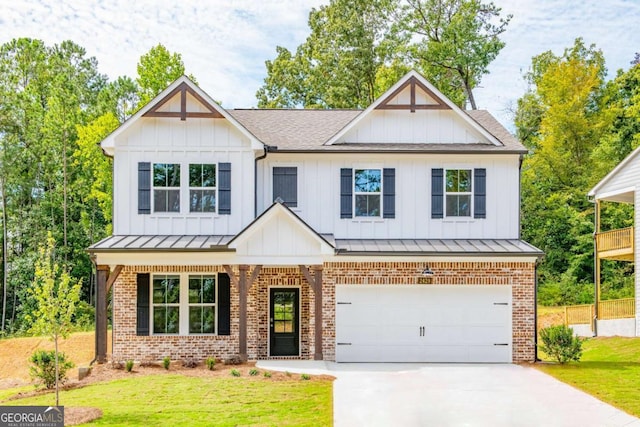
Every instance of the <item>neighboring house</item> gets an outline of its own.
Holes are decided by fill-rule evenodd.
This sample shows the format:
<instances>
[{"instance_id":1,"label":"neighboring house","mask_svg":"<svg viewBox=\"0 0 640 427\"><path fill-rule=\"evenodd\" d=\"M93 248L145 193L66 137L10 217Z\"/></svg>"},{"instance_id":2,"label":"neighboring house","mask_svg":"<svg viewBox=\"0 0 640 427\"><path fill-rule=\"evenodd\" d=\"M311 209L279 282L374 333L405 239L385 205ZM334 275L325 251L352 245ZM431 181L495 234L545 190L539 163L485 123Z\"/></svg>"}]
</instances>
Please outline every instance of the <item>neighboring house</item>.
<instances>
[{"instance_id":1,"label":"neighboring house","mask_svg":"<svg viewBox=\"0 0 640 427\"><path fill-rule=\"evenodd\" d=\"M638 239L640 235L638 229L640 222L640 147L631 153L595 186L589 191L588 196L595 202L595 221L596 225L595 246L596 269L595 274L596 291L599 295L600 283L600 268L601 260L616 260L634 263L635 285L635 304L628 304L628 307L621 307L628 313L622 313L626 318L611 319L604 313L596 313L596 334L602 336L618 335L627 336L640 336L640 316L637 309L640 299L640 245ZM624 203L634 205L634 226L621 229L602 231L600 226L601 208L602 202ZM601 300L598 294L597 300Z\"/></svg>"},{"instance_id":2,"label":"neighboring house","mask_svg":"<svg viewBox=\"0 0 640 427\"><path fill-rule=\"evenodd\" d=\"M416 72L410 72L366 110L225 110L186 77L180 78L105 139L101 145L114 164L114 214L113 235L89 247L98 268L97 360L106 360L106 294L112 289L114 360L175 359L235 356L251 359L290 358L375 362L514 362L535 360L535 300L536 264L542 252L520 239L520 164L525 148L485 111L462 111Z\"/></svg>"}]
</instances>

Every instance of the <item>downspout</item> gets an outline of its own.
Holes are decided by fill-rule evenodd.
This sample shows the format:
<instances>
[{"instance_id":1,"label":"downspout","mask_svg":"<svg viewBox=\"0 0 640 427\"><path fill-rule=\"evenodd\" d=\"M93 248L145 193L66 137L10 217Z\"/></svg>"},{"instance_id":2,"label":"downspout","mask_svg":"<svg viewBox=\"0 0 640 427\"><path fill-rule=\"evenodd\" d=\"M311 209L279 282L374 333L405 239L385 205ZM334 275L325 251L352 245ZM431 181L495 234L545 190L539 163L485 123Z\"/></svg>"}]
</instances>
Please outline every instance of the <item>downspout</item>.
<instances>
[{"instance_id":1,"label":"downspout","mask_svg":"<svg viewBox=\"0 0 640 427\"><path fill-rule=\"evenodd\" d=\"M258 214L257 212L258 194L258 178L257 174L258 170L258 161L266 158L268 151L266 144L263 148L264 151L262 155L256 158L254 164L254 218L257 218Z\"/></svg>"},{"instance_id":2,"label":"downspout","mask_svg":"<svg viewBox=\"0 0 640 427\"><path fill-rule=\"evenodd\" d=\"M89 366L92 366L97 360L98 345L97 344L97 324L96 320L97 308L97 277L95 277L93 286L94 286L95 305L94 318L94 323L96 324L95 328L94 341L94 358L89 362ZM96 255L91 253L90 258L93 267L91 274L95 276L96 274L97 264Z\"/></svg>"},{"instance_id":3,"label":"downspout","mask_svg":"<svg viewBox=\"0 0 640 427\"><path fill-rule=\"evenodd\" d=\"M538 315L537 305L538 291L537 293L538 285L538 269L539 259L535 262L534 273L534 326L534 341L535 349L534 362L538 362L541 361L538 356L538 333L537 329Z\"/></svg>"}]
</instances>

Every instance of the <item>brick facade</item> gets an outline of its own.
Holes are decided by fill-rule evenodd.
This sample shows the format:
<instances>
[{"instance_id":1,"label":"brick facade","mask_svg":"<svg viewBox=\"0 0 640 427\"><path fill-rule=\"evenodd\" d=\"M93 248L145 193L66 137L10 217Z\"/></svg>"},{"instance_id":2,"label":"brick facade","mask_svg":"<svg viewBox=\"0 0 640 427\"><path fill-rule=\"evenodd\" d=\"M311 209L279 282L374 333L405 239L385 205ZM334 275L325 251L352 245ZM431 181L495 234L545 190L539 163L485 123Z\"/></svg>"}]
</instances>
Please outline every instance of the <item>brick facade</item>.
<instances>
[{"instance_id":1,"label":"brick facade","mask_svg":"<svg viewBox=\"0 0 640 427\"><path fill-rule=\"evenodd\" d=\"M239 296L236 288L231 286L231 336L136 336L136 273L211 273L224 272L221 266L129 266L124 268L113 286L113 360L159 360L166 356L176 359L203 359L210 357L226 358L238 354L239 314ZM513 362L533 361L535 356L535 323L534 312L535 262L430 262L429 266L434 273L430 284L418 286L447 285L511 285L513 306ZM264 267L249 291L247 305L247 351L249 359L263 359L269 357L269 289L273 287L296 287L300 289L300 358L312 360L315 350L314 330L315 326L314 293L297 266L282 268ZM425 264L421 262L330 262L323 265L323 354L325 360L335 360L335 286L368 284L393 285L419 284Z\"/></svg>"}]
</instances>

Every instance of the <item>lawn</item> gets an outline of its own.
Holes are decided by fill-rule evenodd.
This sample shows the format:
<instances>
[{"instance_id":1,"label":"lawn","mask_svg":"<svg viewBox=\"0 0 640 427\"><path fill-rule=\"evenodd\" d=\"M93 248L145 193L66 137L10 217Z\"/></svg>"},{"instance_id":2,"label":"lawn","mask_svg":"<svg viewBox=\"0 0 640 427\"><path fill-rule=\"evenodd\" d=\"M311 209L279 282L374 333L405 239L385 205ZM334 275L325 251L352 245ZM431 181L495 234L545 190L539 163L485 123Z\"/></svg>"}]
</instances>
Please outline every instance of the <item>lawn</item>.
<instances>
[{"instance_id":1,"label":"lawn","mask_svg":"<svg viewBox=\"0 0 640 427\"><path fill-rule=\"evenodd\" d=\"M535 365L538 369L564 382L572 385L594 396L635 416L640 417L640 338L610 337L612 338L594 338L586 340L583 346L583 356L580 362L561 365L544 363Z\"/></svg>"},{"instance_id":2,"label":"lawn","mask_svg":"<svg viewBox=\"0 0 640 427\"><path fill-rule=\"evenodd\" d=\"M332 380L303 380L297 375L291 375L290 379L275 379L260 377L223 378L219 377L212 378L172 374L135 377L94 384L85 387L64 391L61 395L61 404L65 406L98 406L103 412L103 418L93 421L92 425L163 426L185 425L194 426L225 426L248 425L273 426L324 426L332 424ZM1 402L2 405L51 405L54 399L52 393L35 397Z\"/></svg>"}]
</instances>

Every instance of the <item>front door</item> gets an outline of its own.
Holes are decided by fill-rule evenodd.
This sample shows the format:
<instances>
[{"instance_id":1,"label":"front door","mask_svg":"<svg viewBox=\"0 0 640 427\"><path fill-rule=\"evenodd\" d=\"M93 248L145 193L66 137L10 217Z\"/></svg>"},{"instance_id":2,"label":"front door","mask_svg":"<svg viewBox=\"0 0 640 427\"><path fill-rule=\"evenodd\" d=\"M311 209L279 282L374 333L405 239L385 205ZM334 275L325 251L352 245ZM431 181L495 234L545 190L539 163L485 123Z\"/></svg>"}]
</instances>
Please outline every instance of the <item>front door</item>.
<instances>
[{"instance_id":1,"label":"front door","mask_svg":"<svg viewBox=\"0 0 640 427\"><path fill-rule=\"evenodd\" d=\"M299 356L299 288L270 288L270 356Z\"/></svg>"}]
</instances>

